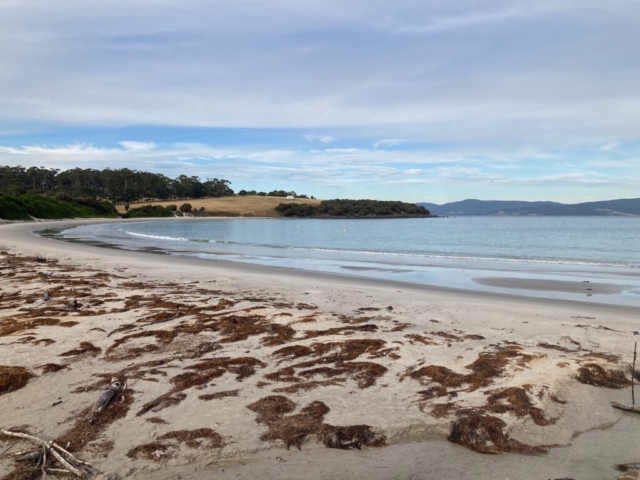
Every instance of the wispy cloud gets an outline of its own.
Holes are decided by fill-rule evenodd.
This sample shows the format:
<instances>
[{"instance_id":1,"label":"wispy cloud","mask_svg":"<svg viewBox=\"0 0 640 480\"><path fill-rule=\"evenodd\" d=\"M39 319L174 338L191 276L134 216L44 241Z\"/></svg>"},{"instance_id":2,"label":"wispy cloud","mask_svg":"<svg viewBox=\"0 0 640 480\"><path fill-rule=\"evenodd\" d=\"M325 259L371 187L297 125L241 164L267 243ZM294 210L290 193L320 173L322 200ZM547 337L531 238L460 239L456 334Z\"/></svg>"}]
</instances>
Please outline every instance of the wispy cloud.
<instances>
[{"instance_id":1,"label":"wispy cloud","mask_svg":"<svg viewBox=\"0 0 640 480\"><path fill-rule=\"evenodd\" d=\"M122 141L118 143L125 149L131 151L148 151L153 150L157 148L157 144L153 142L149 142L127 141Z\"/></svg>"},{"instance_id":2,"label":"wispy cloud","mask_svg":"<svg viewBox=\"0 0 640 480\"><path fill-rule=\"evenodd\" d=\"M374 148L376 149L382 147L400 145L398 144L406 143L406 141L401 139L381 139L374 143Z\"/></svg>"},{"instance_id":3,"label":"wispy cloud","mask_svg":"<svg viewBox=\"0 0 640 480\"><path fill-rule=\"evenodd\" d=\"M335 137L327 135L320 135L306 134L302 137L309 142L319 142L327 144L330 143L334 142L337 140Z\"/></svg>"}]
</instances>

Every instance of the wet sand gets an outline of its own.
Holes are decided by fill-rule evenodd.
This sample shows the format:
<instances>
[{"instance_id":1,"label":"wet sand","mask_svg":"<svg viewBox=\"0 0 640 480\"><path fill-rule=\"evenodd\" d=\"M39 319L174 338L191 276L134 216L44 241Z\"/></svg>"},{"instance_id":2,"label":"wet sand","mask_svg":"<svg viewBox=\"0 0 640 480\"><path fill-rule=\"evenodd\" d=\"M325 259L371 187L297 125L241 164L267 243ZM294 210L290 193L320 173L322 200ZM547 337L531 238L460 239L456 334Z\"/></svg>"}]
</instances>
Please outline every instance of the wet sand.
<instances>
[{"instance_id":1,"label":"wet sand","mask_svg":"<svg viewBox=\"0 0 640 480\"><path fill-rule=\"evenodd\" d=\"M632 415L610 408L609 401L630 402L627 368L638 323L638 309L434 289L369 280L106 249L39 238L29 232L47 225L0 225L0 302L0 366L24 369L28 376L17 378L20 387L0 392L0 428L20 427L41 438L65 440L79 457L90 462L107 478L238 478L618 478L612 464L639 461L634 450L640 436ZM98 421L88 422L89 408L115 377L127 384ZM0 477L25 478L11 459L0 459ZM0 437L0 450L11 444ZM505 452L488 456L477 451Z\"/></svg>"},{"instance_id":2,"label":"wet sand","mask_svg":"<svg viewBox=\"0 0 640 480\"><path fill-rule=\"evenodd\" d=\"M565 281L546 279L518 278L476 278L473 282L483 285L502 288L535 291L544 291L574 293L588 295L608 295L617 294L634 289L635 287L631 285L622 285L611 283L585 281L581 282Z\"/></svg>"}]
</instances>

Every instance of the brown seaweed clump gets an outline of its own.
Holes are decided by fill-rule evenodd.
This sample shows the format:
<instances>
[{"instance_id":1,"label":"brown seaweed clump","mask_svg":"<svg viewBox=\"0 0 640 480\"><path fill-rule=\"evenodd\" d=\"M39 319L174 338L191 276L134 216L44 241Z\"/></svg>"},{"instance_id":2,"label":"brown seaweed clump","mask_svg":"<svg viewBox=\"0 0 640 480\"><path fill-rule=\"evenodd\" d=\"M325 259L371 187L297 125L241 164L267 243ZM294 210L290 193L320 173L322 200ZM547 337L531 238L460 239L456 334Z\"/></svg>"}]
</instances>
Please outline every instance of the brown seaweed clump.
<instances>
[{"instance_id":1,"label":"brown seaweed clump","mask_svg":"<svg viewBox=\"0 0 640 480\"><path fill-rule=\"evenodd\" d=\"M420 381L422 377L427 377L432 381L450 388L458 388L468 384L469 391L474 391L478 389L490 386L495 378L501 377L505 372L505 367L513 360L518 366L523 367L536 357L521 352L519 346L498 347L496 351L480 353L476 361L464 367L472 371L468 375L455 372L444 366L428 366L415 370L410 370L404 375Z\"/></svg>"},{"instance_id":2,"label":"brown seaweed clump","mask_svg":"<svg viewBox=\"0 0 640 480\"><path fill-rule=\"evenodd\" d=\"M219 399L227 397L237 397L239 394L240 390L232 390L228 391L225 391L219 392L212 394L208 394L202 395L198 397L199 399L207 401Z\"/></svg>"},{"instance_id":3,"label":"brown seaweed clump","mask_svg":"<svg viewBox=\"0 0 640 480\"><path fill-rule=\"evenodd\" d=\"M350 449L355 448L359 449L363 446L375 447L385 445L386 437L375 433L370 426L365 425L343 426L334 426L323 423L324 417L330 410L327 405L319 401L312 402L295 414L286 416L295 409L295 404L287 398L282 396L268 396L246 407L258 414L256 421L267 426L268 430L260 438L265 441L275 441L279 440L285 443L288 450L293 444L299 449L309 435L315 434L322 443L328 448Z\"/></svg>"},{"instance_id":4,"label":"brown seaweed clump","mask_svg":"<svg viewBox=\"0 0 640 480\"><path fill-rule=\"evenodd\" d=\"M471 414L459 418L454 421L450 431L450 435L446 438L451 442L456 443L478 452L488 454L493 454L509 452L533 455L538 455L546 453L550 447L546 446L530 446L512 439L505 430L506 425L504 421L496 417L478 414Z\"/></svg>"},{"instance_id":5,"label":"brown seaweed clump","mask_svg":"<svg viewBox=\"0 0 640 480\"><path fill-rule=\"evenodd\" d=\"M137 414L139 417L150 411L157 412L168 407L179 403L186 398L186 394L180 392L193 387L203 387L213 380L223 375L227 372L235 374L237 381L242 381L255 373L256 366L262 368L267 365L252 357L240 357L236 358L224 357L209 359L188 367L185 369L190 370L175 376L169 381L175 386L172 390L145 404Z\"/></svg>"},{"instance_id":6,"label":"brown seaweed clump","mask_svg":"<svg viewBox=\"0 0 640 480\"><path fill-rule=\"evenodd\" d=\"M208 448L221 448L224 444L223 438L215 431L209 428L202 428L194 430L184 430L174 431L161 435L157 440L174 440L180 444L184 443L191 448L207 447Z\"/></svg>"},{"instance_id":7,"label":"brown seaweed clump","mask_svg":"<svg viewBox=\"0 0 640 480\"><path fill-rule=\"evenodd\" d=\"M490 412L499 414L506 413L510 413L514 415L518 418L522 418L529 415L535 423L540 426L547 426L555 423L558 419L547 419L544 414L543 410L534 406L528 394L523 388L517 387L510 387L489 392L488 400L485 409Z\"/></svg>"},{"instance_id":8,"label":"brown seaweed clump","mask_svg":"<svg viewBox=\"0 0 640 480\"><path fill-rule=\"evenodd\" d=\"M330 379L337 383L346 381L346 378L351 378L357 382L359 388L363 389L375 385L376 381L387 372L387 368L379 364L371 362L356 362L352 361L365 354L375 358L384 354L388 355L392 353L394 349L384 349L386 342L378 339L355 339L338 342L314 343L310 346L296 345L284 347L274 352L273 355L282 359L281 361L311 356L316 358L293 365L268 374L265 378L269 380L303 384L307 384L301 388L311 387L310 380L317 375ZM300 371L296 373L296 369L305 369ZM329 366L333 362L333 367Z\"/></svg>"},{"instance_id":9,"label":"brown seaweed clump","mask_svg":"<svg viewBox=\"0 0 640 480\"><path fill-rule=\"evenodd\" d=\"M42 369L43 374L53 373L69 368L65 365L58 364L52 363L48 363L37 367Z\"/></svg>"},{"instance_id":10,"label":"brown seaweed clump","mask_svg":"<svg viewBox=\"0 0 640 480\"><path fill-rule=\"evenodd\" d=\"M28 383L30 379L34 377L34 375L28 372L25 368L21 367L0 366L0 395L7 394L24 388Z\"/></svg>"},{"instance_id":11,"label":"brown seaweed clump","mask_svg":"<svg viewBox=\"0 0 640 480\"><path fill-rule=\"evenodd\" d=\"M622 371L618 370L607 370L595 363L590 363L585 365L578 370L577 380L581 383L598 387L610 388L615 389L620 389L629 386L630 382Z\"/></svg>"},{"instance_id":12,"label":"brown seaweed clump","mask_svg":"<svg viewBox=\"0 0 640 480\"><path fill-rule=\"evenodd\" d=\"M80 343L80 345L76 348L63 353L58 355L63 357L84 355L93 356L93 357L97 356L102 352L101 348L97 347L91 343L86 341Z\"/></svg>"},{"instance_id":13,"label":"brown seaweed clump","mask_svg":"<svg viewBox=\"0 0 640 480\"><path fill-rule=\"evenodd\" d=\"M336 448L345 450L353 448L360 450L362 446L373 447L381 447L386 445L386 436L375 433L369 425L357 425L340 427L336 427L328 424L324 424L321 429L318 435L319 440L328 448Z\"/></svg>"}]
</instances>

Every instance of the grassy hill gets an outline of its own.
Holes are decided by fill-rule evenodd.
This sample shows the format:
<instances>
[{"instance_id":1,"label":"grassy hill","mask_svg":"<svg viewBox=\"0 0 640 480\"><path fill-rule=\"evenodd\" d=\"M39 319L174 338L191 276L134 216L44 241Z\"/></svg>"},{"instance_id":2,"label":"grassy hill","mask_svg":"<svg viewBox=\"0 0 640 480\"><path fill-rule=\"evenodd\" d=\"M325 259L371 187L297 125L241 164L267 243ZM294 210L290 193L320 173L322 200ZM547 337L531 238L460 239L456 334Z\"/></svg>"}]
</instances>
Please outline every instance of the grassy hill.
<instances>
[{"instance_id":1,"label":"grassy hill","mask_svg":"<svg viewBox=\"0 0 640 480\"><path fill-rule=\"evenodd\" d=\"M139 207L145 205L159 205L164 206L172 204L179 206L184 203L190 203L195 211L203 207L205 208L205 213L209 215L234 216L273 217L281 217L284 215L274 209L281 203L295 203L315 205L319 205L321 200L301 199L286 200L286 198L278 197L254 196L231 196L229 197L210 198L187 200L174 200L161 202L135 203L130 204L130 208ZM118 205L117 209L119 213L124 214L125 212L124 205Z\"/></svg>"}]
</instances>

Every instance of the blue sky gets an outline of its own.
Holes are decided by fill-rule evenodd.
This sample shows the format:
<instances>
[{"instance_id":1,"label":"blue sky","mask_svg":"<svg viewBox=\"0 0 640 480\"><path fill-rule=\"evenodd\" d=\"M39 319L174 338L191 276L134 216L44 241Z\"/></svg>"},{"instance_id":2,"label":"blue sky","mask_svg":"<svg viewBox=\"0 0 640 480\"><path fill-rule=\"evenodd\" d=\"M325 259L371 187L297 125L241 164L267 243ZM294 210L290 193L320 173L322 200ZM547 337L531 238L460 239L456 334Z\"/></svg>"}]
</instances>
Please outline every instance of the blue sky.
<instances>
[{"instance_id":1,"label":"blue sky","mask_svg":"<svg viewBox=\"0 0 640 480\"><path fill-rule=\"evenodd\" d=\"M572 202L640 196L640 15L640 3L623 0L452 1L436 0L273 0L125 0L86 1L2 0L0 10L0 164L63 168L127 168L230 179L235 189L287 189L324 198L369 198L443 202L466 198L548 200Z\"/></svg>"}]
</instances>

